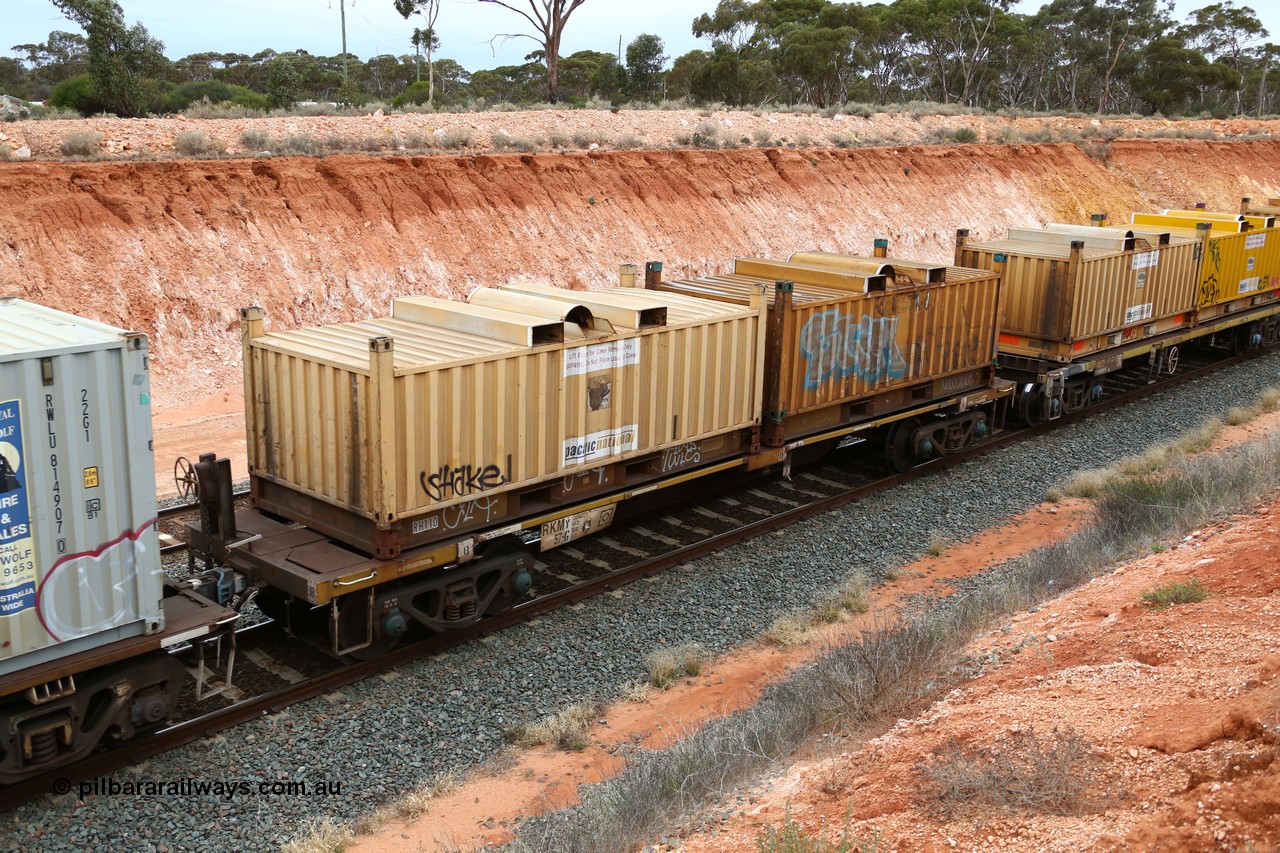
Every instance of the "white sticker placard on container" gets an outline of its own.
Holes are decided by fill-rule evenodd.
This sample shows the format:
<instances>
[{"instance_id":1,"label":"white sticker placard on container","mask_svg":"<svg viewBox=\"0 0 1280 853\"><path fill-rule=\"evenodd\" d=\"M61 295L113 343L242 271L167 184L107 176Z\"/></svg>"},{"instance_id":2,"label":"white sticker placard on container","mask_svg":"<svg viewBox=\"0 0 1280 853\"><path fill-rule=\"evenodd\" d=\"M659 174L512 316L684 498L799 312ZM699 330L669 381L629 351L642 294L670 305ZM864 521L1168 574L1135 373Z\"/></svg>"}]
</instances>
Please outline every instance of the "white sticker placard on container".
<instances>
[{"instance_id":1,"label":"white sticker placard on container","mask_svg":"<svg viewBox=\"0 0 1280 853\"><path fill-rule=\"evenodd\" d=\"M579 438L572 438L564 441L563 464L571 465L608 457L636 450L638 440L638 425L633 424L617 428L599 431Z\"/></svg>"},{"instance_id":2,"label":"white sticker placard on container","mask_svg":"<svg viewBox=\"0 0 1280 853\"><path fill-rule=\"evenodd\" d=\"M1137 253L1133 255L1131 269L1138 270L1150 267L1157 266L1159 259L1159 250Z\"/></svg>"},{"instance_id":3,"label":"white sticker placard on container","mask_svg":"<svg viewBox=\"0 0 1280 853\"><path fill-rule=\"evenodd\" d=\"M1147 303L1129 307L1126 311L1124 321L1126 325L1143 321L1151 318L1153 311L1153 303Z\"/></svg>"},{"instance_id":4,"label":"white sticker placard on container","mask_svg":"<svg viewBox=\"0 0 1280 853\"><path fill-rule=\"evenodd\" d=\"M1242 279L1239 284L1239 294L1247 293L1257 291L1260 286L1260 277L1256 276Z\"/></svg>"},{"instance_id":5,"label":"white sticker placard on container","mask_svg":"<svg viewBox=\"0 0 1280 853\"><path fill-rule=\"evenodd\" d=\"M1252 249L1264 247L1266 242L1267 234L1263 232L1246 235L1245 245L1246 249Z\"/></svg>"},{"instance_id":6,"label":"white sticker placard on container","mask_svg":"<svg viewBox=\"0 0 1280 853\"><path fill-rule=\"evenodd\" d=\"M591 373L596 371L615 368L640 363L640 341L637 337L628 339L571 348L564 351L564 377Z\"/></svg>"}]
</instances>

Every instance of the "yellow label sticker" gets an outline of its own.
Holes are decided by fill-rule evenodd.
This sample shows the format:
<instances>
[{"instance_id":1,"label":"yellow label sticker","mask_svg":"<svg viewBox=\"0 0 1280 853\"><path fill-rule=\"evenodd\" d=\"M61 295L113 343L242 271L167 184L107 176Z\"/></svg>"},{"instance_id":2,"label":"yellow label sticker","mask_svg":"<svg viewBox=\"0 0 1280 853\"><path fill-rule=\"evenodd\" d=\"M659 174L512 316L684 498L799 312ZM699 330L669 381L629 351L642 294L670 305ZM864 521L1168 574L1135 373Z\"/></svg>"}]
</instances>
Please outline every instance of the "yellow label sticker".
<instances>
[{"instance_id":1,"label":"yellow label sticker","mask_svg":"<svg viewBox=\"0 0 1280 853\"><path fill-rule=\"evenodd\" d=\"M89 467L84 469L84 489L95 488L99 486L98 467Z\"/></svg>"}]
</instances>

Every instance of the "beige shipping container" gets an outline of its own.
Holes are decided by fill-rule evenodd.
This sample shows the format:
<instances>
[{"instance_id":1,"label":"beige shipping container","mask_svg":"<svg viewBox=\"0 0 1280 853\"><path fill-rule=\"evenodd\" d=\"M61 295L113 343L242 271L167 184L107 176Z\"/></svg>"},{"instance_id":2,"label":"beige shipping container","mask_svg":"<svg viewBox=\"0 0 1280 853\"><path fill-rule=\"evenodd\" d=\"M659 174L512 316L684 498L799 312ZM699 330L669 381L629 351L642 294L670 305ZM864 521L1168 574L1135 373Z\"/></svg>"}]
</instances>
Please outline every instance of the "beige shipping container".
<instances>
[{"instance_id":1,"label":"beige shipping container","mask_svg":"<svg viewBox=\"0 0 1280 853\"><path fill-rule=\"evenodd\" d=\"M999 351L1062 363L1127 341L1157 334L1191 323L1200 247L1197 239L1166 234L1140 233L1119 228L1090 228L1050 225L1043 229L1011 229L1011 238L979 243L968 242L963 231L957 241L956 263L986 269L997 269L997 256L1004 256L1005 289Z\"/></svg>"},{"instance_id":2,"label":"beige shipping container","mask_svg":"<svg viewBox=\"0 0 1280 853\"><path fill-rule=\"evenodd\" d=\"M571 480L575 473L591 470L622 482L608 466L759 424L763 304L736 306L633 289L580 292L515 285L497 290L480 288L467 304L425 297L393 299L391 317L310 329L265 333L259 308L244 311L244 352L249 464L258 506L310 525L383 558L435 539L459 525L449 517L479 515L495 523L521 515L515 492L540 483Z\"/></svg>"},{"instance_id":3,"label":"beige shipping container","mask_svg":"<svg viewBox=\"0 0 1280 853\"><path fill-rule=\"evenodd\" d=\"M1001 277L993 272L893 260L820 253L802 253L785 262L746 258L736 261L734 274L661 282L661 290L744 305L763 283L777 290L770 306L765 396L765 442L775 446L804 435L948 396L989 387L993 378Z\"/></svg>"}]
</instances>

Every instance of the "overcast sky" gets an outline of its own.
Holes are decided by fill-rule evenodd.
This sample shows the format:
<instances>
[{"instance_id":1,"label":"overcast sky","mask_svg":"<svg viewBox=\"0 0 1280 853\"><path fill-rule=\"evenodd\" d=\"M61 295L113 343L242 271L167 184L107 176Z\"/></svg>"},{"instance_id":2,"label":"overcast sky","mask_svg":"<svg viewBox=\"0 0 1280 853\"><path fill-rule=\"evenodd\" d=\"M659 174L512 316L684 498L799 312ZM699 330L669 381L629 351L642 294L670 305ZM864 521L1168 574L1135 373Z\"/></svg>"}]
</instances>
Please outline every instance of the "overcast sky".
<instances>
[{"instance_id":1,"label":"overcast sky","mask_svg":"<svg viewBox=\"0 0 1280 853\"><path fill-rule=\"evenodd\" d=\"M162 42L170 59L207 51L253 54L268 48L283 52L301 48L315 55L335 55L341 52L340 0L119 0L130 23L140 21ZM664 40L669 58L708 45L691 34L692 19L715 8L716 0L588 0L571 17L561 49L562 56L584 49L616 52L620 36L624 46L640 33L655 33ZM528 39L488 42L496 32L520 32L529 25L513 12L471 0L443 0L437 30L442 42L441 56L454 59L470 70L518 63L538 45ZM348 50L364 59L383 53L412 53L409 38L414 27L423 25L419 16L406 21L395 12L392 0L346 0ZM0 0L0 51L19 44L44 42L52 30L78 31L48 0ZM1251 4L1271 34L1271 41L1280 41L1280 1L1260 0ZM1177 0L1178 20L1213 0ZM1017 8L1029 14L1042 3L1022 0ZM529 0L513 0L521 6Z\"/></svg>"}]
</instances>

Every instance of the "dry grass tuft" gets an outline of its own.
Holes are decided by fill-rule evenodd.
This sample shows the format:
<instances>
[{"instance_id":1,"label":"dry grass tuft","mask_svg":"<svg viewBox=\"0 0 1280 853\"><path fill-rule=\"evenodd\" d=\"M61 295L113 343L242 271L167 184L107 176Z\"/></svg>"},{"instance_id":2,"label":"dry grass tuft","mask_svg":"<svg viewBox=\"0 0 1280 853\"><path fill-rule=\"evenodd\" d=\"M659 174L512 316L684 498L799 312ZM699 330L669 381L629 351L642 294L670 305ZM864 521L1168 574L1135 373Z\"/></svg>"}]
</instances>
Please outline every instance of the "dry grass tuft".
<instances>
[{"instance_id":1,"label":"dry grass tuft","mask_svg":"<svg viewBox=\"0 0 1280 853\"><path fill-rule=\"evenodd\" d=\"M337 822L330 818L326 817L309 822L301 834L281 847L281 853L342 853L355 841L355 834L349 826Z\"/></svg>"},{"instance_id":2,"label":"dry grass tuft","mask_svg":"<svg viewBox=\"0 0 1280 853\"><path fill-rule=\"evenodd\" d=\"M995 746L966 746L953 740L931 759L916 766L921 778L920 790L931 809L947 818L975 807L997 807L1013 811L1060 815L1077 815L1093 811L1102 804L1090 791L1099 783L1099 760L1089 743L1070 726L1042 738L1031 728L1011 734Z\"/></svg>"},{"instance_id":3,"label":"dry grass tuft","mask_svg":"<svg viewBox=\"0 0 1280 853\"><path fill-rule=\"evenodd\" d=\"M90 132L74 132L66 135L61 142L61 151L64 156L73 157L100 157L103 138L101 134Z\"/></svg>"},{"instance_id":4,"label":"dry grass tuft","mask_svg":"<svg viewBox=\"0 0 1280 853\"><path fill-rule=\"evenodd\" d=\"M809 641L809 630L811 626L811 619L805 614L796 612L779 616L762 635L762 639L767 643L782 647L792 647L804 645Z\"/></svg>"},{"instance_id":5,"label":"dry grass tuft","mask_svg":"<svg viewBox=\"0 0 1280 853\"><path fill-rule=\"evenodd\" d=\"M697 676L703 669L708 659L708 654L701 645L694 643L672 648L657 649L645 657L645 664L649 671L649 684L660 689L666 689L679 678L686 676Z\"/></svg>"},{"instance_id":6,"label":"dry grass tuft","mask_svg":"<svg viewBox=\"0 0 1280 853\"><path fill-rule=\"evenodd\" d=\"M550 745L566 751L581 751L589 744L588 731L603 709L603 705L595 700L571 705L533 725L517 725L506 734L508 739L520 746Z\"/></svg>"}]
</instances>

